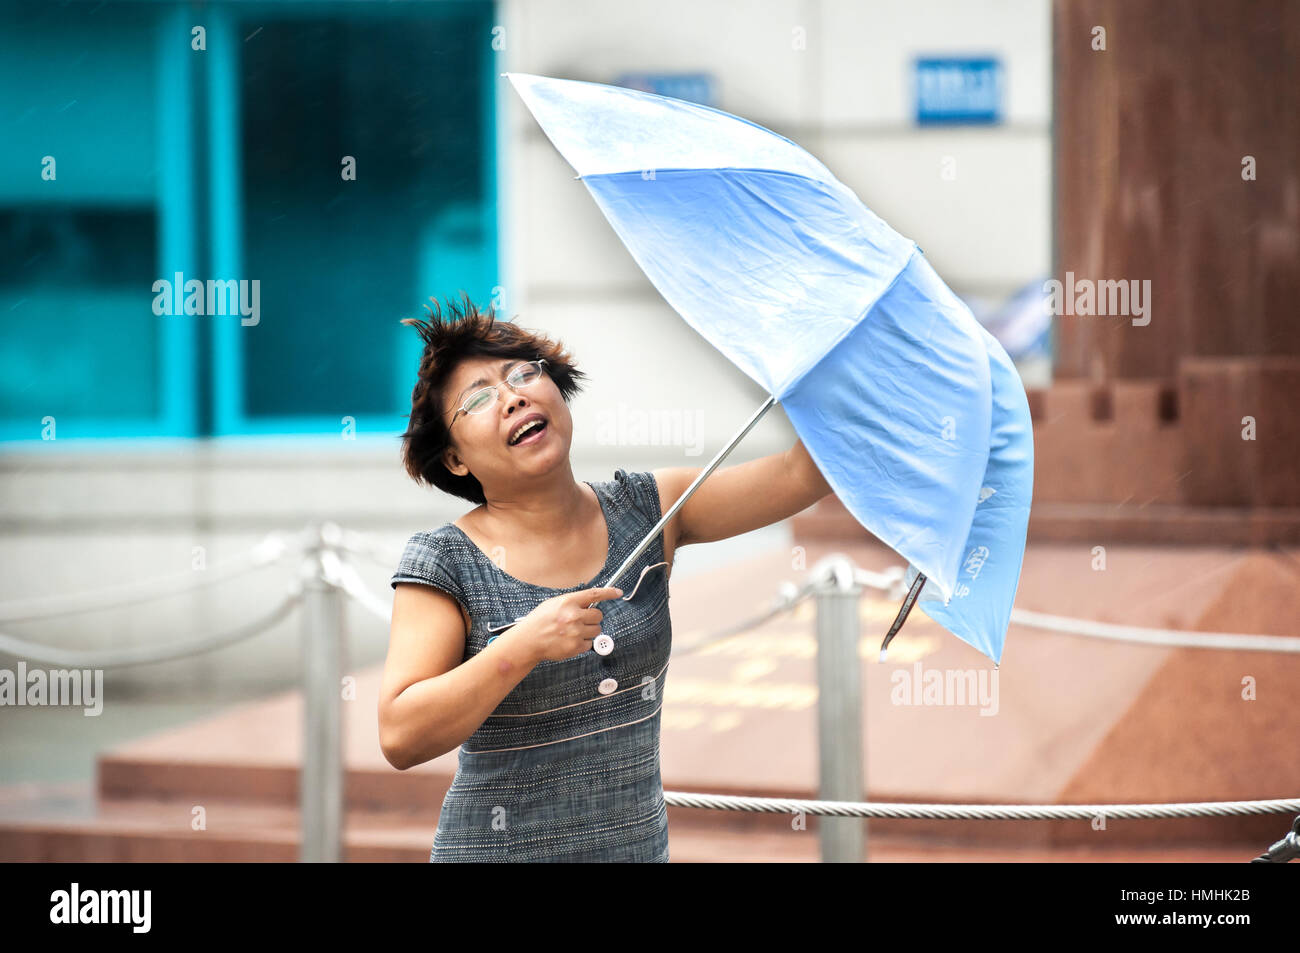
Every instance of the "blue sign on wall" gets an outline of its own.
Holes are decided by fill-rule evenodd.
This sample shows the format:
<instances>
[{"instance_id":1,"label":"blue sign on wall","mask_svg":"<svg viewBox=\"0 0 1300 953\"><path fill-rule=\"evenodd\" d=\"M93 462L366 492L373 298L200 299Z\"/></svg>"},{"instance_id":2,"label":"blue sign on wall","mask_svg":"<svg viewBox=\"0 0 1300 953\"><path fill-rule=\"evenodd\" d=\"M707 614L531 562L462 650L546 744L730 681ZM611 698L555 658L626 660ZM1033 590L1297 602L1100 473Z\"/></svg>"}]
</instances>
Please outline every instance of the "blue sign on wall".
<instances>
[{"instance_id":1,"label":"blue sign on wall","mask_svg":"<svg viewBox=\"0 0 1300 953\"><path fill-rule=\"evenodd\" d=\"M959 123L996 123L1002 120L1003 73L1000 61L993 57L928 57L916 59L915 86L917 123L922 124Z\"/></svg>"},{"instance_id":2,"label":"blue sign on wall","mask_svg":"<svg viewBox=\"0 0 1300 953\"><path fill-rule=\"evenodd\" d=\"M614 85L692 102L697 104L716 108L716 84L712 75L708 73L670 73L631 72L621 74L615 81Z\"/></svg>"}]
</instances>

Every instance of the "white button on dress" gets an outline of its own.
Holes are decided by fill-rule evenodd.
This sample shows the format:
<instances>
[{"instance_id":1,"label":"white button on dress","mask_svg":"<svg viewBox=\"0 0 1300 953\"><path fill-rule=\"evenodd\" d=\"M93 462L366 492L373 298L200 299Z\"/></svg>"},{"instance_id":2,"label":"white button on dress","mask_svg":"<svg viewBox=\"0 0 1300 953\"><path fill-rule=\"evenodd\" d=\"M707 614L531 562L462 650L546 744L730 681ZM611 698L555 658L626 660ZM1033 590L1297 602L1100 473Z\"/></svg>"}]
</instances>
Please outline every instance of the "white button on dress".
<instances>
[{"instance_id":1,"label":"white button on dress","mask_svg":"<svg viewBox=\"0 0 1300 953\"><path fill-rule=\"evenodd\" d=\"M607 656L613 651L614 643L612 638L602 633L598 637L593 640L593 650L598 654L602 656Z\"/></svg>"},{"instance_id":2,"label":"white button on dress","mask_svg":"<svg viewBox=\"0 0 1300 953\"><path fill-rule=\"evenodd\" d=\"M606 678L599 683L598 690L599 692L606 695L611 693L616 690L618 683L614 678Z\"/></svg>"}]
</instances>

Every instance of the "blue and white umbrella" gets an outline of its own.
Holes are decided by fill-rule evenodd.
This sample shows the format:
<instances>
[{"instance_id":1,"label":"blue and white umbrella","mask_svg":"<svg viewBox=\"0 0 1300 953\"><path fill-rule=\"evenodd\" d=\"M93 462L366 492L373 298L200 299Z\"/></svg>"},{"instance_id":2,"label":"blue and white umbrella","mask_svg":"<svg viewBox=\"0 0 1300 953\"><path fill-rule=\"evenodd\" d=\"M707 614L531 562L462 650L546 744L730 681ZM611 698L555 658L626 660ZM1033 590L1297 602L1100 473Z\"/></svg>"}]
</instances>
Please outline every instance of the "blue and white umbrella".
<instances>
[{"instance_id":1,"label":"blue and white umbrella","mask_svg":"<svg viewBox=\"0 0 1300 953\"><path fill-rule=\"evenodd\" d=\"M505 73L549 139L574 169L634 258L674 311L770 394L765 403L687 490L615 576L619 576L771 405L779 400L816 465L847 509L867 530L908 560L909 593L887 643L915 602L934 620L999 663L1023 557L1032 486L1032 432L1023 384L1004 350L937 275L915 243L891 229L815 158L791 141L747 120L698 104L620 87L517 73Z\"/></svg>"}]
</instances>

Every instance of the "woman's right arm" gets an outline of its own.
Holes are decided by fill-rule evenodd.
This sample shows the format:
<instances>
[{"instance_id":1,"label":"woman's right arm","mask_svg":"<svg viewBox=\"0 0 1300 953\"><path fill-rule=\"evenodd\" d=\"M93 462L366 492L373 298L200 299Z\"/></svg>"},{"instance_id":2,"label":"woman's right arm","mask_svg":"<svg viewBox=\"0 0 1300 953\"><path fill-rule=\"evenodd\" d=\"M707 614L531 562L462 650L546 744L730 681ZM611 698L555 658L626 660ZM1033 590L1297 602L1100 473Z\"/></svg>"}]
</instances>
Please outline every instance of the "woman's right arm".
<instances>
[{"instance_id":1,"label":"woman's right arm","mask_svg":"<svg viewBox=\"0 0 1300 953\"><path fill-rule=\"evenodd\" d=\"M441 590L420 584L397 583L394 595L389 647L379 699L379 734L384 758L401 771L452 751L469 738L538 662L531 640L521 637L519 623L462 664L467 633L458 602Z\"/></svg>"},{"instance_id":2,"label":"woman's right arm","mask_svg":"<svg viewBox=\"0 0 1300 953\"><path fill-rule=\"evenodd\" d=\"M419 584L398 583L394 598L389 649L379 701L380 745L388 762L401 770L426 762L458 747L469 738L540 661L569 659L590 650L594 639L599 636L603 614L594 604L623 596L617 587L595 587L548 598L469 660L462 662L467 634L459 604L442 590Z\"/></svg>"}]
</instances>

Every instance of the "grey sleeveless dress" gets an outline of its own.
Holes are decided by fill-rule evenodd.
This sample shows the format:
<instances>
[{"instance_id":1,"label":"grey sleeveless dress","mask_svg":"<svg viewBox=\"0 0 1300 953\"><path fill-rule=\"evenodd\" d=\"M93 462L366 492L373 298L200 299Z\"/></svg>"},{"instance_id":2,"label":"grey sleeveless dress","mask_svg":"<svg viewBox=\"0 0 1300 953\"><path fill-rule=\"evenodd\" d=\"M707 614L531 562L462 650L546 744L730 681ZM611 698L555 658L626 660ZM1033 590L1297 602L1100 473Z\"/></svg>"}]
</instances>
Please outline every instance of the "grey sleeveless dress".
<instances>
[{"instance_id":1,"label":"grey sleeveless dress","mask_svg":"<svg viewBox=\"0 0 1300 953\"><path fill-rule=\"evenodd\" d=\"M613 651L603 656L592 649L569 660L539 662L459 749L457 773L443 801L430 856L430 862L669 862L668 825L660 772L660 715L671 644L667 567L661 531L633 565L614 584L625 592L622 599L601 602L602 632L614 639ZM543 601L558 594L603 585L662 517L654 475L619 470L613 480L592 483L607 522L609 556L599 574L588 582L563 589L540 587L514 578L498 566L453 523L411 536L391 583L425 583L448 593L465 607L472 621L462 662L483 650L489 641Z\"/></svg>"}]
</instances>

